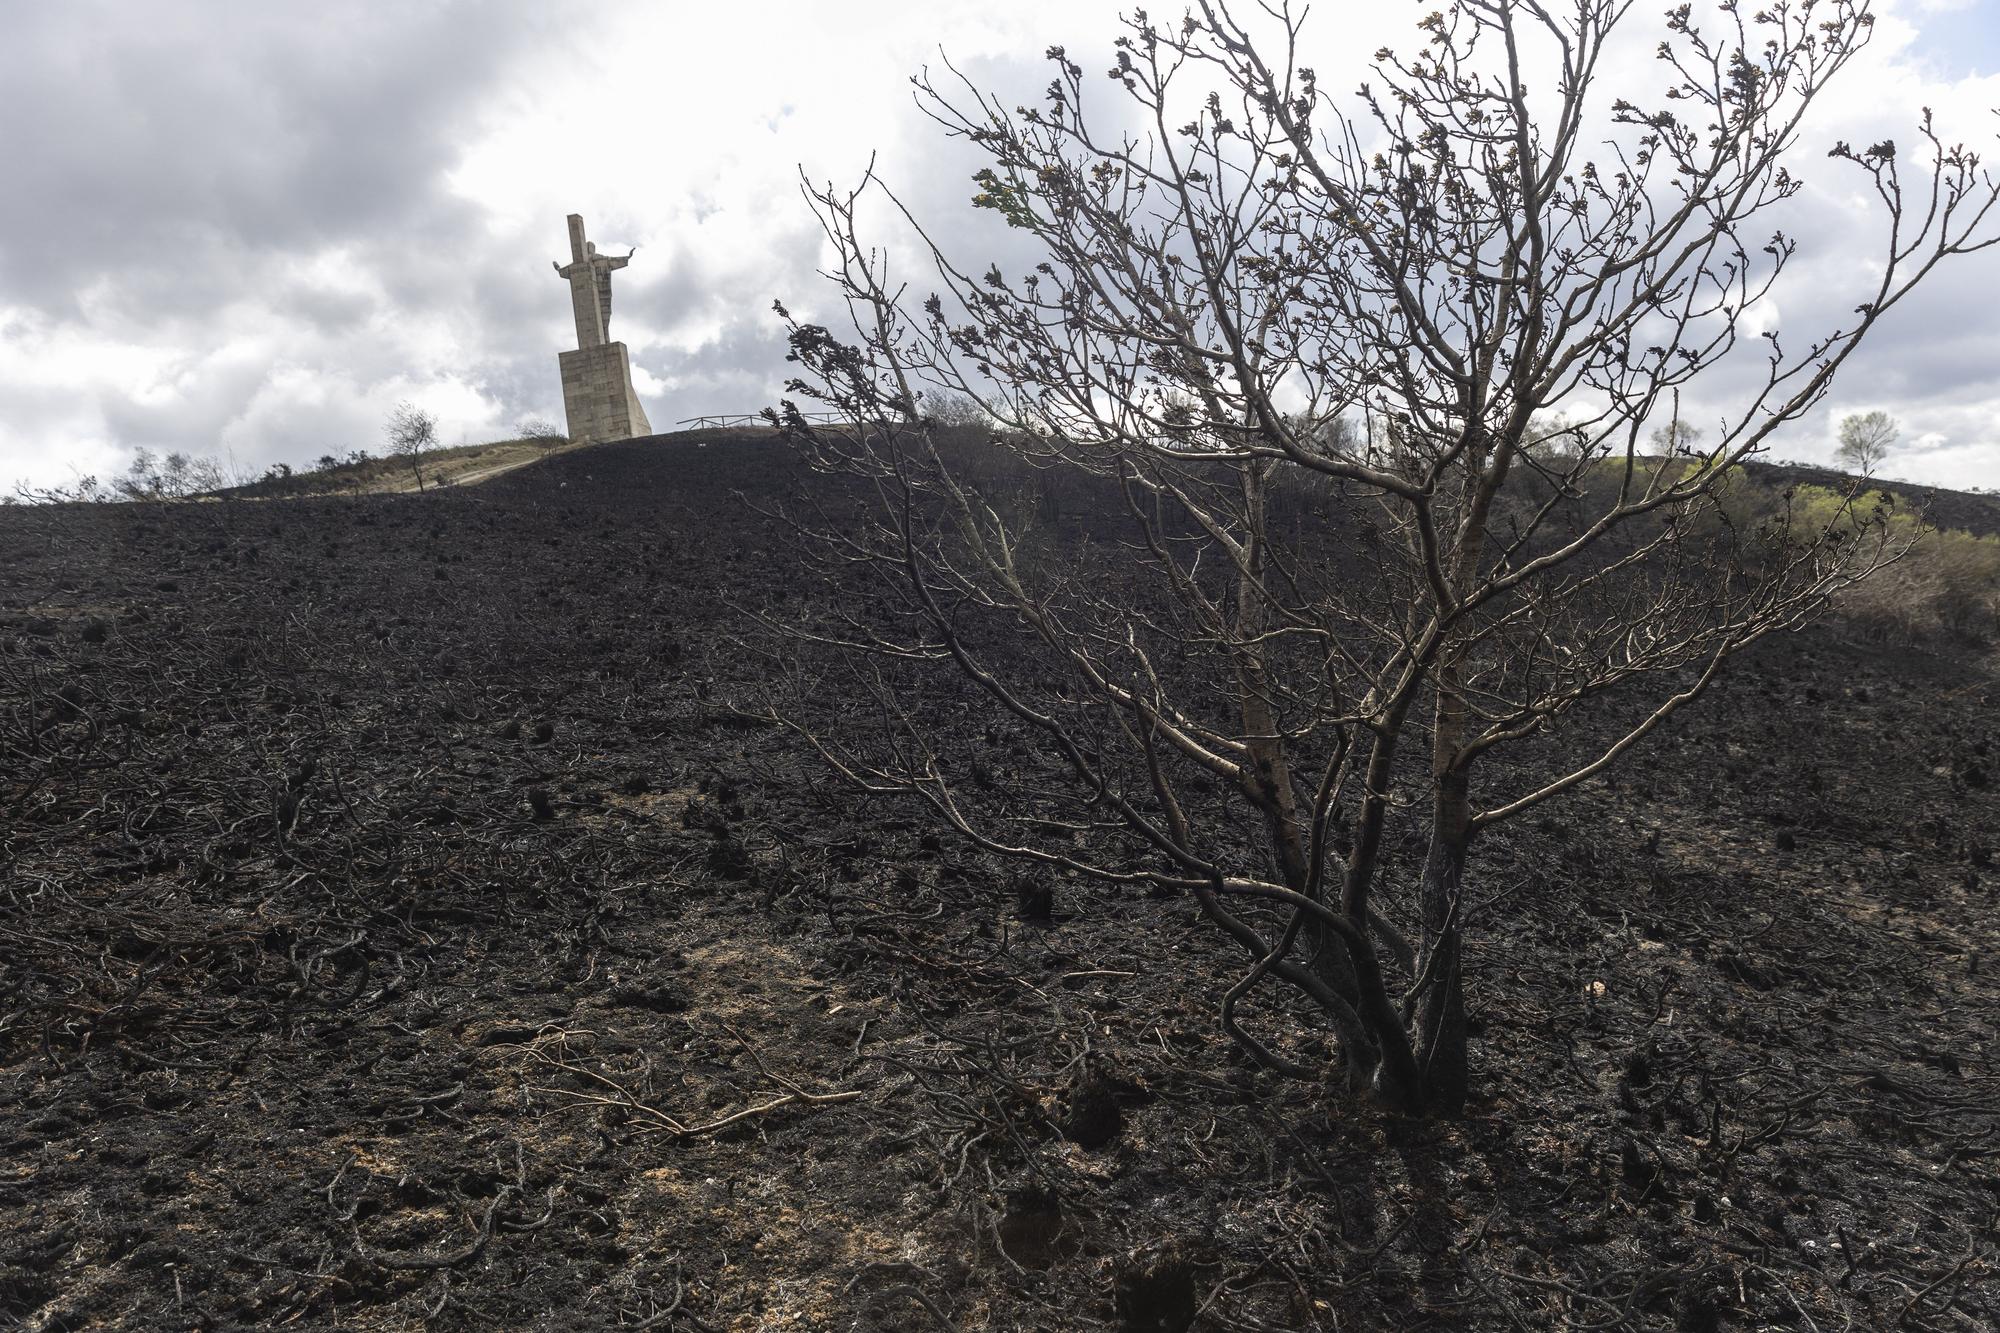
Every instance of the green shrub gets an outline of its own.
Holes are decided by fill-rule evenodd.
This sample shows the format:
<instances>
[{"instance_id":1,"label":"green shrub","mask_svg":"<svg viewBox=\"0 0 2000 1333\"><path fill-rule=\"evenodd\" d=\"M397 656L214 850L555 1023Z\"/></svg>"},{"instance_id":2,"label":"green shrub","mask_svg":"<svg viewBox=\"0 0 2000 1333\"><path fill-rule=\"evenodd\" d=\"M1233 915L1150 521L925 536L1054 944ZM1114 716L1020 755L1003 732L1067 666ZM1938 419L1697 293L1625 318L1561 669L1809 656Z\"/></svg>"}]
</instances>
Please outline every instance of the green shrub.
<instances>
[{"instance_id":1,"label":"green shrub","mask_svg":"<svg viewBox=\"0 0 2000 1333\"><path fill-rule=\"evenodd\" d=\"M1902 559L1867 582L1842 592L1836 604L1858 630L1872 638L1907 642L1942 636L1977 642L2000 632L2000 539L1961 532L1930 529L1916 533L1910 549Z\"/></svg>"}]
</instances>

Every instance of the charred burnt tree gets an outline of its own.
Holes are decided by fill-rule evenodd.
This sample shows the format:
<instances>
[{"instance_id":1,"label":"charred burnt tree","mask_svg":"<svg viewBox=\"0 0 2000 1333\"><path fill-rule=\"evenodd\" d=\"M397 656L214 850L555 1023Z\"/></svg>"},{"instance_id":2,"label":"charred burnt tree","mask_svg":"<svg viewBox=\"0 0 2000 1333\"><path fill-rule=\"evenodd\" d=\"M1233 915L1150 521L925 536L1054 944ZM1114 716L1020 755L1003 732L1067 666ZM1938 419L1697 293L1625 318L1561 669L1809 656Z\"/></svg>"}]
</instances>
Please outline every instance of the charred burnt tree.
<instances>
[{"instance_id":1,"label":"charred burnt tree","mask_svg":"<svg viewBox=\"0 0 2000 1333\"><path fill-rule=\"evenodd\" d=\"M917 82L932 116L989 157L975 202L1024 235L1037 257L1019 275L964 267L925 238L919 301L856 220L869 199L924 230L870 171L854 191L807 185L852 322L842 333L785 315L799 372L774 419L817 467L849 477L860 510L797 516L843 587L864 589L838 626L797 616L780 628L848 649L882 721L865 741L799 726L856 783L913 797L980 848L1093 880L1187 894L1250 961L1217 1008L1229 1035L1267 1066L1314 1079L1329 1071L1252 1032L1241 1007L1262 986L1289 987L1323 1012L1348 1082L1401 1109L1451 1115L1468 1096L1466 942L1480 926L1468 882L1480 834L1604 772L1703 693L1732 652L1817 614L1833 592L1898 555L1885 523L1850 504L1829 520L1734 523L1722 498L1741 466L1816 404L1879 320L1946 260L1992 244L1996 188L1976 156L1921 125L1916 152L1834 145L1830 170L1857 172L1881 202L1886 238L1844 324L1783 338L1760 323L1798 248L1776 224L1798 191L1808 113L1870 37L1865 3L1718 13L1706 31L1685 7L1665 18L1657 95L1598 86L1620 36L1650 45L1619 0L1462 0L1425 20L1420 54L1376 53L1372 81L1343 104L1299 60L1300 23L1281 9L1258 31L1205 0L1183 24L1127 23L1108 80L1145 132L1105 131L1085 110L1085 71L1058 49L1045 101L1013 112L968 83ZM961 673L1032 743L1007 773L963 765L900 672L932 666ZM1094 478L1104 538L1080 547L998 485L982 448L1029 473ZM992 428L971 444L924 415L927 391L974 401ZM1681 402L1728 365L1736 388L1729 410L1682 430ZM1429 846L1419 868L1398 866L1385 840L1414 823ZM1617 721L1584 741L1581 714ZM846 425L807 419L803 399Z\"/></svg>"}]
</instances>

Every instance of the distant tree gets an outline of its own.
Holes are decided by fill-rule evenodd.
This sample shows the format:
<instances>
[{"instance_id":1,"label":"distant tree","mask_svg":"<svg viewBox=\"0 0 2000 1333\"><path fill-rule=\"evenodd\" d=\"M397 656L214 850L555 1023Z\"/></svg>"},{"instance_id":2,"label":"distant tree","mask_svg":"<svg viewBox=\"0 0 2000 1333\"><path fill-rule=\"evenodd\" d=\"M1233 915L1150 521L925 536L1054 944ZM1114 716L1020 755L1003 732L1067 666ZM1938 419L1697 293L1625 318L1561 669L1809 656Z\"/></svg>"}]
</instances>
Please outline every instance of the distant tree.
<instances>
[{"instance_id":1,"label":"distant tree","mask_svg":"<svg viewBox=\"0 0 2000 1333\"><path fill-rule=\"evenodd\" d=\"M991 419L970 394L927 390L921 394L921 410L941 427L954 428L973 427L991 424Z\"/></svg>"},{"instance_id":2,"label":"distant tree","mask_svg":"<svg viewBox=\"0 0 2000 1333\"><path fill-rule=\"evenodd\" d=\"M1506 896L1476 891L1476 840L1607 771L1705 691L1731 653L1819 613L1833 593L1897 555L1884 523L1847 505L1815 527L1776 520L1751 564L1732 525L1699 523L1741 464L1816 406L1875 324L1945 260L1994 244L2000 189L1973 153L1935 137L1831 153L1884 208L1892 241L1838 323L1772 337L1703 451L1673 427L1652 456L1642 434L1758 330L1744 319L1784 278L1796 250L1773 216L1802 189L1801 120L1870 38L1866 4L1779 6L1705 31L1686 5L1668 11L1655 88L1607 80L1630 7L1619 0L1441 0L1416 55L1378 51L1370 81L1343 102L1299 60L1297 7L1259 5L1269 42L1215 0L1196 0L1184 21L1130 17L1109 69L1133 116L1093 121L1083 68L1055 47L1047 97L1021 110L968 84L916 85L929 113L986 157L975 200L1036 252L1020 274L937 256L927 299L857 227L862 190L808 187L851 318L836 331L785 315L798 374L786 391L846 420L826 428L790 399L771 415L812 465L858 479L859 513L800 517L836 587L873 602L791 630L852 651L880 728L787 719L854 783L911 799L981 850L1056 874L1183 895L1247 956L1241 978L1217 997L1220 1027L1260 1064L1324 1087L1327 1065L1251 1032L1243 1006L1261 986L1322 1017L1350 1084L1402 1109L1453 1114L1467 1096L1466 939ZM1096 488L1099 525L1121 524L1084 565L966 477L916 392L923 384L974 393L999 420L998 447ZM1000 772L967 753L906 676L930 665L963 673L1002 725L1025 737ZM1324 482L1318 524L1274 524L1268 502L1286 476ZM1575 450L1558 465L1533 457L1537 415L1573 411ZM1291 422L1361 421L1354 438L1319 438ZM1420 870L1390 855L1405 834L1424 845Z\"/></svg>"},{"instance_id":3,"label":"distant tree","mask_svg":"<svg viewBox=\"0 0 2000 1333\"><path fill-rule=\"evenodd\" d=\"M1536 415L1530 422L1524 440L1524 448L1532 455L1552 461L1577 456L1587 450L1590 431L1569 413L1558 410Z\"/></svg>"},{"instance_id":4,"label":"distant tree","mask_svg":"<svg viewBox=\"0 0 2000 1333\"><path fill-rule=\"evenodd\" d=\"M315 463L315 469L320 472L330 472L338 468L341 464L341 460L335 455L328 453L320 456Z\"/></svg>"},{"instance_id":5,"label":"distant tree","mask_svg":"<svg viewBox=\"0 0 2000 1333\"><path fill-rule=\"evenodd\" d=\"M425 489L421 466L421 455L436 445L436 420L433 415L404 400L396 406L385 428L389 454L408 462L419 491Z\"/></svg>"},{"instance_id":6,"label":"distant tree","mask_svg":"<svg viewBox=\"0 0 2000 1333\"><path fill-rule=\"evenodd\" d=\"M568 438L567 432L544 419L531 417L523 420L515 426L519 438L547 445L567 442Z\"/></svg>"},{"instance_id":7,"label":"distant tree","mask_svg":"<svg viewBox=\"0 0 2000 1333\"><path fill-rule=\"evenodd\" d=\"M167 455L162 464L160 476L162 494L165 498L182 499L219 487L221 480L220 467L207 457L194 457L182 452L174 452Z\"/></svg>"},{"instance_id":8,"label":"distant tree","mask_svg":"<svg viewBox=\"0 0 2000 1333\"><path fill-rule=\"evenodd\" d=\"M0 499L0 503L34 505L106 502L121 492L117 485L106 487L95 475L85 475L68 484L35 485L23 480L16 483L12 493Z\"/></svg>"},{"instance_id":9,"label":"distant tree","mask_svg":"<svg viewBox=\"0 0 2000 1333\"><path fill-rule=\"evenodd\" d=\"M1654 427L1649 436L1649 440L1656 454L1667 457L1684 456L1695 452L1704 436L1702 430L1688 422L1677 417Z\"/></svg>"},{"instance_id":10,"label":"distant tree","mask_svg":"<svg viewBox=\"0 0 2000 1333\"><path fill-rule=\"evenodd\" d=\"M112 492L123 498L133 500L177 500L219 489L225 484L222 468L211 458L178 451L160 457L143 447L136 450L125 475L113 483Z\"/></svg>"},{"instance_id":11,"label":"distant tree","mask_svg":"<svg viewBox=\"0 0 2000 1333\"><path fill-rule=\"evenodd\" d=\"M134 453L125 475L113 482L113 489L119 495L130 500L152 500L162 498L162 480L160 462L149 448L139 447Z\"/></svg>"},{"instance_id":12,"label":"distant tree","mask_svg":"<svg viewBox=\"0 0 2000 1333\"><path fill-rule=\"evenodd\" d=\"M1900 432L1898 424L1886 411L1872 410L1865 413L1854 413L1843 417L1839 425L1839 442L1836 455L1840 462L1863 475L1871 475L1887 457Z\"/></svg>"}]
</instances>

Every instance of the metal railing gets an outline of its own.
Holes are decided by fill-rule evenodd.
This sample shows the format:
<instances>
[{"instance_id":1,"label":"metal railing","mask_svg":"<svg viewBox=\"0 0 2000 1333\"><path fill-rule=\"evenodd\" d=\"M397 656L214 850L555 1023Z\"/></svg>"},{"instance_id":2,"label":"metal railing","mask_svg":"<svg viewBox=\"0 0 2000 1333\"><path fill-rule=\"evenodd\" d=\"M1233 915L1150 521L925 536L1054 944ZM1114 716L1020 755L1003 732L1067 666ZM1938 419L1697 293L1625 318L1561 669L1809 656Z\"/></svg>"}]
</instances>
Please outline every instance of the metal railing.
<instances>
[{"instance_id":1,"label":"metal railing","mask_svg":"<svg viewBox=\"0 0 2000 1333\"><path fill-rule=\"evenodd\" d=\"M681 427L695 429L715 428L766 423L762 415L757 413L698 416L680 420L675 424ZM840 424L847 419L832 413L807 413L802 415L807 422L815 424Z\"/></svg>"}]
</instances>

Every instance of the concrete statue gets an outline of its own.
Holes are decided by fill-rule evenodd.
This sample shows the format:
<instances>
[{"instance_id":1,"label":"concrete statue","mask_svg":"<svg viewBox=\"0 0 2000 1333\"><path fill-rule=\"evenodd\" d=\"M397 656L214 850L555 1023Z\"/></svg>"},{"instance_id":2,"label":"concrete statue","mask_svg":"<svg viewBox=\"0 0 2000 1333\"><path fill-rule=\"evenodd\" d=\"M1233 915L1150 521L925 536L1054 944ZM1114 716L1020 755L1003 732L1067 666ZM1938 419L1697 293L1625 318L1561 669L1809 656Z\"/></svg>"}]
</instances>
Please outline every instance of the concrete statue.
<instances>
[{"instance_id":1,"label":"concrete statue","mask_svg":"<svg viewBox=\"0 0 2000 1333\"><path fill-rule=\"evenodd\" d=\"M624 344L609 340L612 272L629 264L633 251L622 257L598 254L596 245L586 240L582 216L568 215L571 263L555 263L556 272L569 282L578 343L577 349L560 353L559 360L569 436L577 442L594 442L650 435L652 430L631 382L628 352Z\"/></svg>"}]
</instances>

